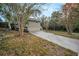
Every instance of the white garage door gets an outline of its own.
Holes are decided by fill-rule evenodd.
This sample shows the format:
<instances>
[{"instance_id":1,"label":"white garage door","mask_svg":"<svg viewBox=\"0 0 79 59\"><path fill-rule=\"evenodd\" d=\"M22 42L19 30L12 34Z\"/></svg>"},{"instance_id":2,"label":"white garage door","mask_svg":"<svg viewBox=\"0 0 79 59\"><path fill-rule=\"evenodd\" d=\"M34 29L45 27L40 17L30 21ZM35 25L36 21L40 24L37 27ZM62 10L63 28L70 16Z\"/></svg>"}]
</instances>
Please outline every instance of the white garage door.
<instances>
[{"instance_id":1,"label":"white garage door","mask_svg":"<svg viewBox=\"0 0 79 59\"><path fill-rule=\"evenodd\" d=\"M41 27L39 22L35 23L37 22L29 22L28 30L33 32L34 31L40 31Z\"/></svg>"}]
</instances>

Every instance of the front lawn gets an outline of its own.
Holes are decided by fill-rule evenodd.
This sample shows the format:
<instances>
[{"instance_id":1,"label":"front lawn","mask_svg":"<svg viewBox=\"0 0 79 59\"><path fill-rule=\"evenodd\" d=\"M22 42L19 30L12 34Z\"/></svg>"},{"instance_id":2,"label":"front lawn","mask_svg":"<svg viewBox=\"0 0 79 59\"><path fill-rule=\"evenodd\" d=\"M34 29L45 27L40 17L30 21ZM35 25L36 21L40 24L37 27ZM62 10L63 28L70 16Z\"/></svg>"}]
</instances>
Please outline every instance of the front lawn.
<instances>
[{"instance_id":1,"label":"front lawn","mask_svg":"<svg viewBox=\"0 0 79 59\"><path fill-rule=\"evenodd\" d=\"M23 37L19 37L18 34L18 32L14 31L7 32L3 31L0 31L0 33L4 34L2 35L2 39L0 39L0 55L4 55L2 56L8 55L13 56L11 55L16 56L25 56L29 55L34 56L35 55L40 56L38 55L44 56L42 55L49 56L56 55L54 56L58 55L62 55L60 56L67 55L69 56L72 55L74 56L78 54L72 51L59 46L58 45L43 39L37 37L29 33L24 33L24 36Z\"/></svg>"},{"instance_id":2,"label":"front lawn","mask_svg":"<svg viewBox=\"0 0 79 59\"><path fill-rule=\"evenodd\" d=\"M49 30L48 32L52 33L63 36L76 39L79 39L79 33L72 33L72 35L68 34L67 32L61 31L55 31Z\"/></svg>"}]
</instances>

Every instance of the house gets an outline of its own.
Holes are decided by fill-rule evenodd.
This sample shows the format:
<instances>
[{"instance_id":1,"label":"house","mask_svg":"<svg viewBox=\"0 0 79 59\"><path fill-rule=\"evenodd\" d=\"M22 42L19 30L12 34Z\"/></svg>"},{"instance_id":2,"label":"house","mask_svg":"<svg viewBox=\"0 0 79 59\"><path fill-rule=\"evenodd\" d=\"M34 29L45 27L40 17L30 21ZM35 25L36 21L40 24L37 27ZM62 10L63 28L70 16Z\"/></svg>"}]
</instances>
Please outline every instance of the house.
<instances>
[{"instance_id":1,"label":"house","mask_svg":"<svg viewBox=\"0 0 79 59\"><path fill-rule=\"evenodd\" d=\"M39 19L31 18L29 20L28 30L31 32L38 31L40 31L41 27L42 28L40 24L40 20Z\"/></svg>"}]
</instances>

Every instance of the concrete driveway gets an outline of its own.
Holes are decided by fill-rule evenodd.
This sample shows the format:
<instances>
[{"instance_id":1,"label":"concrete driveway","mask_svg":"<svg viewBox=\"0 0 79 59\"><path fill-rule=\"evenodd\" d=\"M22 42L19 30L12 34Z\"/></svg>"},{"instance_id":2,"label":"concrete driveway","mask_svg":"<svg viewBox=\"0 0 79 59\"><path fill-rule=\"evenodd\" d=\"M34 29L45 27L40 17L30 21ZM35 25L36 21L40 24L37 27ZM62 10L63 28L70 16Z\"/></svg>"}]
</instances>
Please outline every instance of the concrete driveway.
<instances>
[{"instance_id":1,"label":"concrete driveway","mask_svg":"<svg viewBox=\"0 0 79 59\"><path fill-rule=\"evenodd\" d=\"M31 32L32 34L44 39L45 39L59 45L63 47L71 50L75 52L79 53L79 40L70 38L57 35L53 34L54 33L49 33L42 31L38 31L36 32Z\"/></svg>"}]
</instances>

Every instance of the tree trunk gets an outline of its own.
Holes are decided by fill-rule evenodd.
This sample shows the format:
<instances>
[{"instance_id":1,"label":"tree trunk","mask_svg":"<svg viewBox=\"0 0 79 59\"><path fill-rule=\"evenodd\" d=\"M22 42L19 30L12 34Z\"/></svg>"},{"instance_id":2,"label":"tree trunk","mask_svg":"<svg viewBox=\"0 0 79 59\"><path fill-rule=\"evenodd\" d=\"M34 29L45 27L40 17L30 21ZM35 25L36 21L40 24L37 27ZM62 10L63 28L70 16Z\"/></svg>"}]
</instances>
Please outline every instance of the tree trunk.
<instances>
[{"instance_id":1,"label":"tree trunk","mask_svg":"<svg viewBox=\"0 0 79 59\"><path fill-rule=\"evenodd\" d=\"M69 34L72 34L73 31L72 26L70 23L69 28Z\"/></svg>"},{"instance_id":2,"label":"tree trunk","mask_svg":"<svg viewBox=\"0 0 79 59\"><path fill-rule=\"evenodd\" d=\"M54 21L54 32L55 30L55 25L56 25Z\"/></svg>"},{"instance_id":3,"label":"tree trunk","mask_svg":"<svg viewBox=\"0 0 79 59\"><path fill-rule=\"evenodd\" d=\"M11 26L10 22L8 22L9 30L11 30Z\"/></svg>"},{"instance_id":4,"label":"tree trunk","mask_svg":"<svg viewBox=\"0 0 79 59\"><path fill-rule=\"evenodd\" d=\"M45 24L46 26L46 31L48 31L48 24L47 20Z\"/></svg>"},{"instance_id":5,"label":"tree trunk","mask_svg":"<svg viewBox=\"0 0 79 59\"><path fill-rule=\"evenodd\" d=\"M70 34L72 34L73 30L73 20L70 14L69 21L70 19L69 23L70 21L69 26Z\"/></svg>"},{"instance_id":6,"label":"tree trunk","mask_svg":"<svg viewBox=\"0 0 79 59\"><path fill-rule=\"evenodd\" d=\"M19 23L19 32L20 36L23 36L24 34L24 20L22 16L20 16Z\"/></svg>"},{"instance_id":7,"label":"tree trunk","mask_svg":"<svg viewBox=\"0 0 79 59\"><path fill-rule=\"evenodd\" d=\"M68 34L72 34L72 28L70 20L71 20L69 16L70 15L68 11L65 15L66 15L65 18L65 23L66 29L68 33Z\"/></svg>"}]
</instances>

